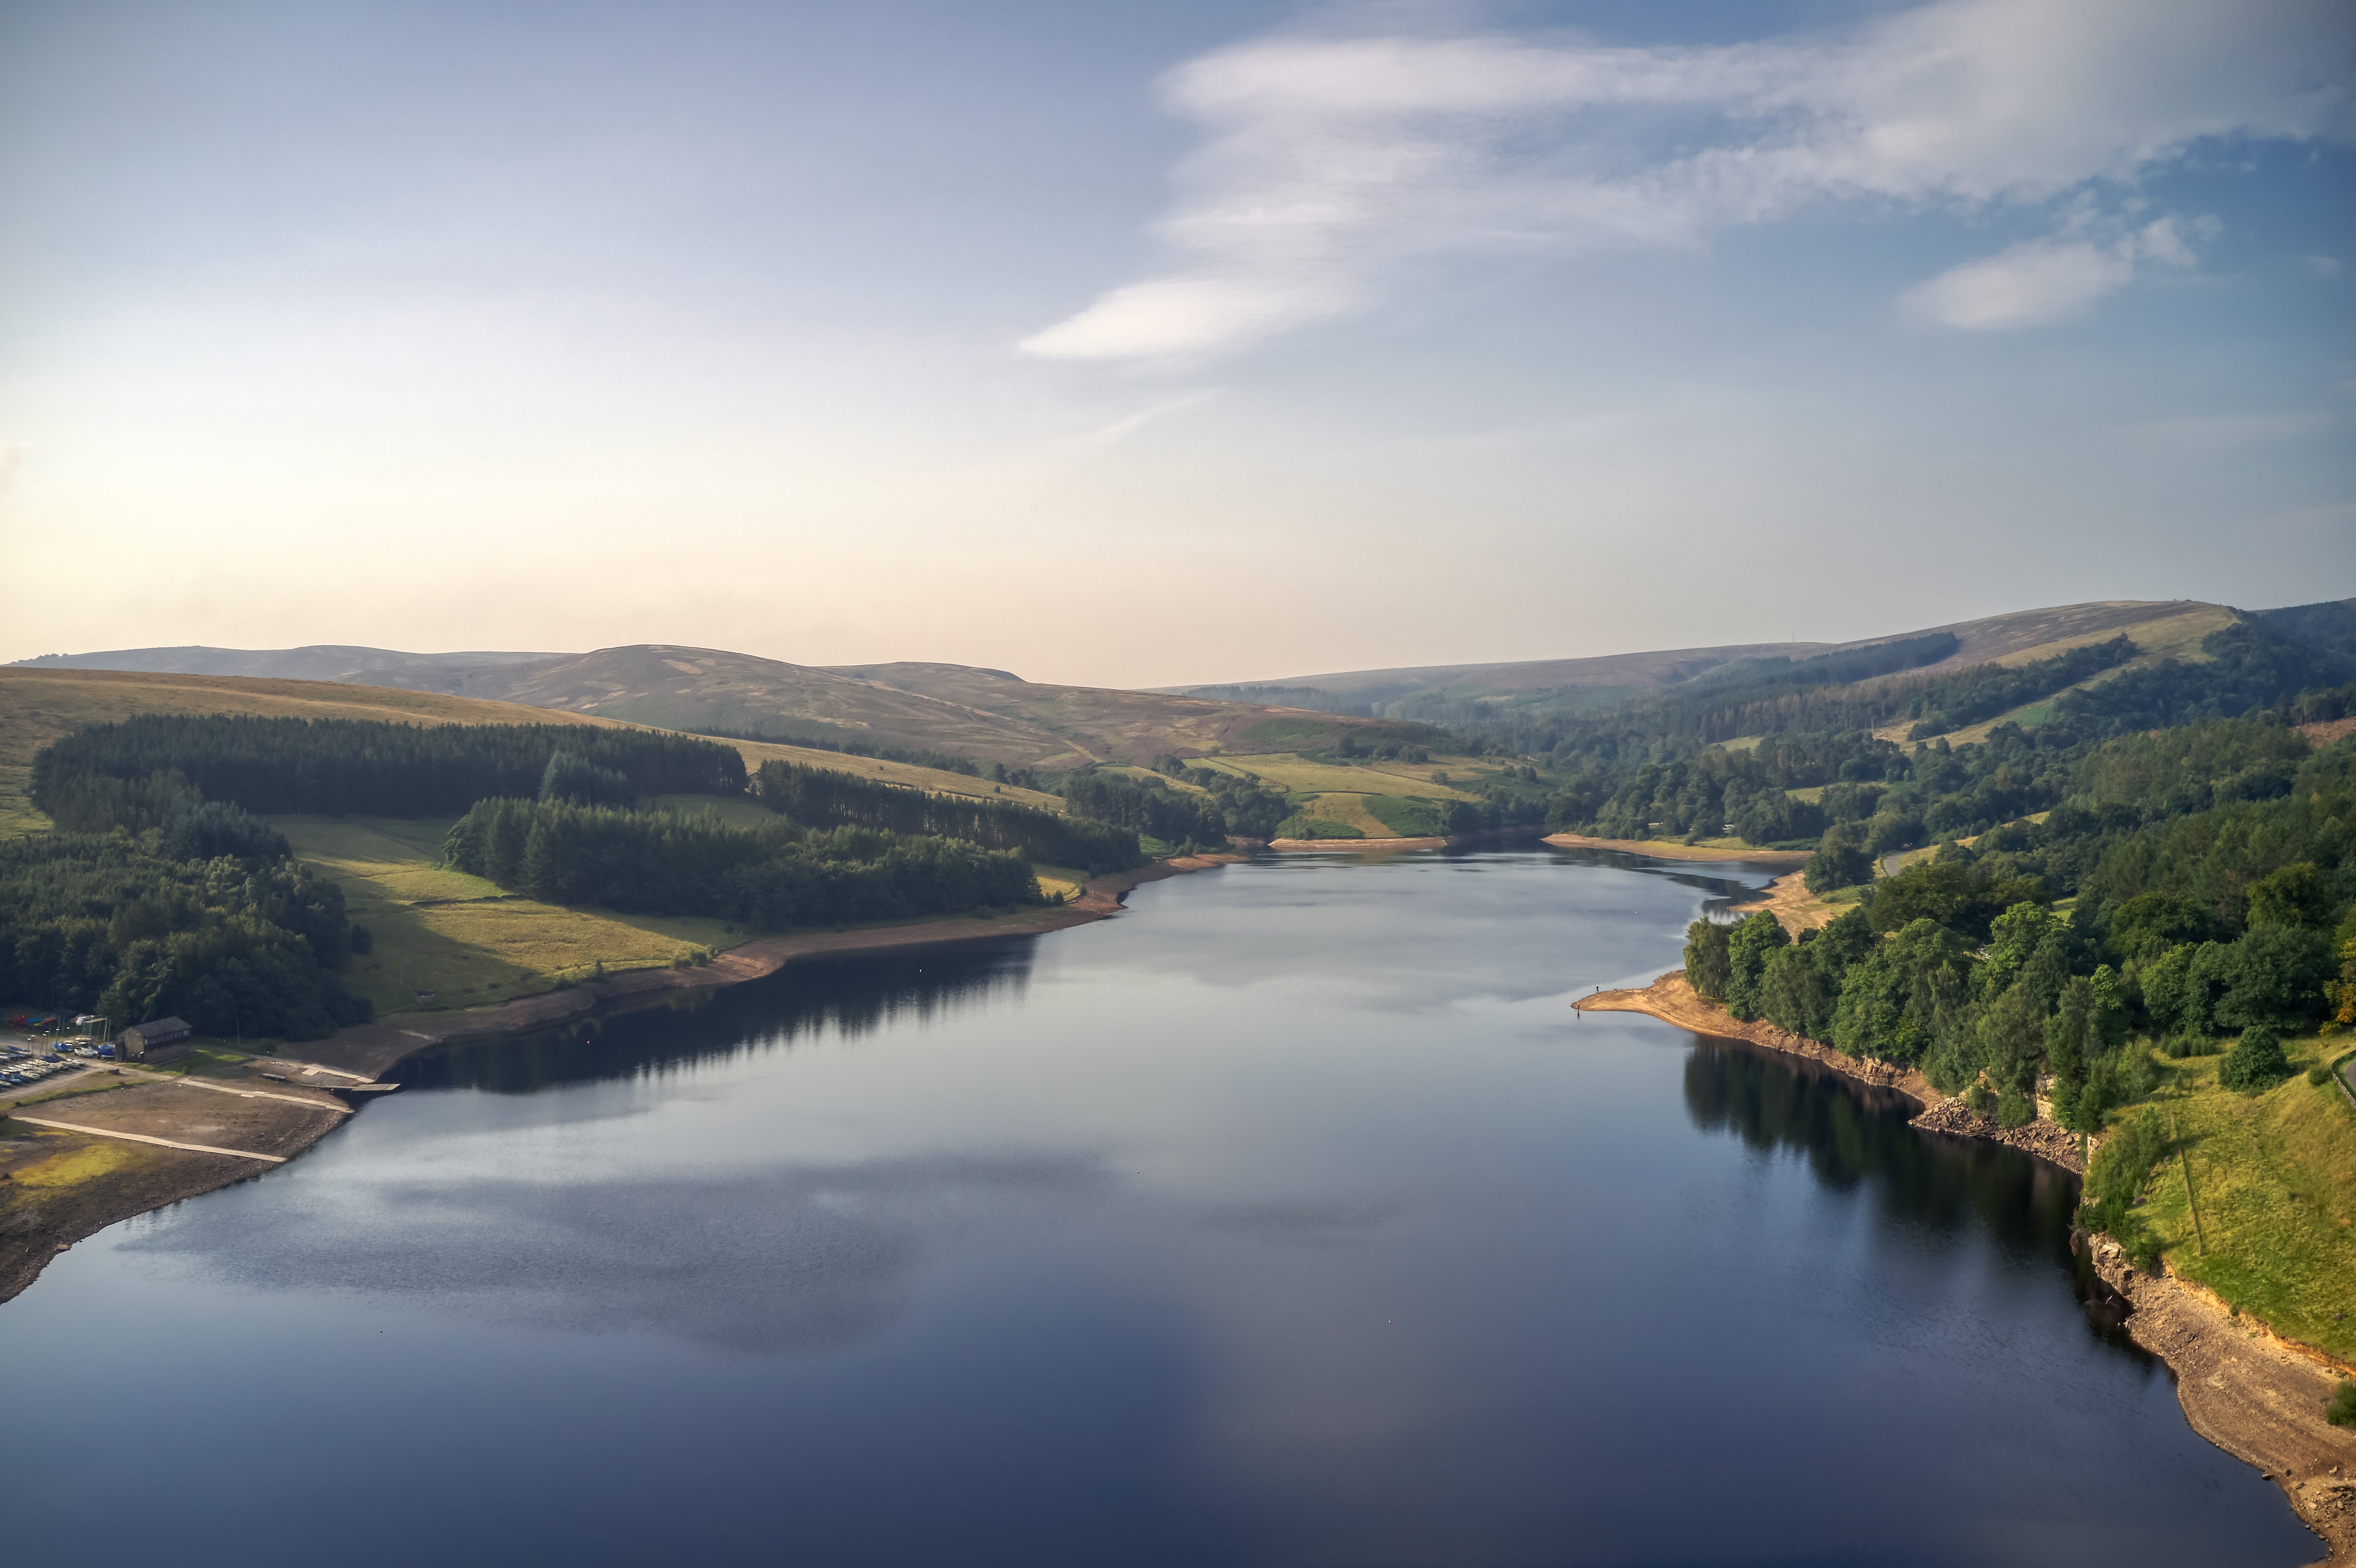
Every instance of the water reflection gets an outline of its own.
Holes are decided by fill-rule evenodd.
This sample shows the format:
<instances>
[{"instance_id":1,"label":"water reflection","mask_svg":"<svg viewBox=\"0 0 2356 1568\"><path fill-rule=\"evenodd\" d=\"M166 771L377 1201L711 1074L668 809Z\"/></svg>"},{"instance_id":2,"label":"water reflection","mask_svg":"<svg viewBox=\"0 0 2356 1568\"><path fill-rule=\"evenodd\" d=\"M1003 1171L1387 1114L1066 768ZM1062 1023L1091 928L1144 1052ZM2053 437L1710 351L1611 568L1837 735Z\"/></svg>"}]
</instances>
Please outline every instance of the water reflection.
<instances>
[{"instance_id":1,"label":"water reflection","mask_svg":"<svg viewBox=\"0 0 2356 1568\"><path fill-rule=\"evenodd\" d=\"M1031 976L1036 938L1010 937L1005 940L886 951L840 960L795 963L761 981L679 993L646 1006L527 1035L450 1044L403 1062L385 1076L412 1088L472 1088L499 1093L527 1093L562 1084L622 1079L695 1063L724 1061L750 1051L790 1048L797 1040L828 1035L856 1039L893 1027L925 1027L987 1005L1019 1002Z\"/></svg>"},{"instance_id":2,"label":"water reflection","mask_svg":"<svg viewBox=\"0 0 2356 1568\"><path fill-rule=\"evenodd\" d=\"M2072 1252L2069 1240L2080 1190L2078 1179L2020 1152L1991 1142L1922 1132L1908 1124L1914 1102L1896 1091L1858 1083L1818 1062L1732 1041L1696 1035L1682 1074L1687 1115L1696 1129L1730 1134L1761 1154L1783 1151L1803 1156L1817 1182L1837 1192L1870 1188L1890 1218L1938 1233L1957 1235L1976 1230L2013 1259L2069 1265L2091 1328L2140 1360L2150 1360L2124 1335L2122 1304Z\"/></svg>"},{"instance_id":3,"label":"water reflection","mask_svg":"<svg viewBox=\"0 0 2356 1568\"><path fill-rule=\"evenodd\" d=\"M1694 868L1700 863L1663 861L1614 850L1547 846L1550 856L1575 863L1607 867L1697 890L1705 894L1703 911L1713 915L1722 915L1735 904L1752 901L1762 896L1756 883L1726 875L1714 875ZM1725 866L1749 868L1756 877L1762 870L1748 862L1730 861L1718 863Z\"/></svg>"},{"instance_id":4,"label":"water reflection","mask_svg":"<svg viewBox=\"0 0 2356 1568\"><path fill-rule=\"evenodd\" d=\"M744 1353L838 1351L880 1333L905 1312L912 1281L940 1245L1013 1207L1041 1225L1108 1192L1113 1181L1100 1158L1072 1153L984 1152L777 1166L706 1179L637 1173L607 1180L487 1179L474 1174L379 1183L344 1205L305 1209L271 1201L198 1208L181 1225L148 1231L125 1250L199 1258L218 1279L257 1291L338 1288L372 1299L408 1298L484 1323L601 1334L642 1329Z\"/></svg>"}]
</instances>

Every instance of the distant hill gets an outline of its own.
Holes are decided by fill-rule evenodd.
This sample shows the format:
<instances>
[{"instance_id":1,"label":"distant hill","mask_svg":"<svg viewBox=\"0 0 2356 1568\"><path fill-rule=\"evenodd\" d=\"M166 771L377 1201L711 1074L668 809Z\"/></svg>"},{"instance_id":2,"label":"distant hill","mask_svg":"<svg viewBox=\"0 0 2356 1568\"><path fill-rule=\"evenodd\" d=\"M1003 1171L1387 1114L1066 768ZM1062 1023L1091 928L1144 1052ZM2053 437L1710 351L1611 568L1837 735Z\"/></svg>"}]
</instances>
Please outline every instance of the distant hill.
<instances>
[{"instance_id":1,"label":"distant hill","mask_svg":"<svg viewBox=\"0 0 2356 1568\"><path fill-rule=\"evenodd\" d=\"M896 748L930 750L1015 765L1083 766L1097 759L1085 748L1044 729L920 693L896 689L843 673L715 649L655 645L611 648L545 662L467 672L459 688L470 695L696 732L714 731L840 741L854 739Z\"/></svg>"},{"instance_id":2,"label":"distant hill","mask_svg":"<svg viewBox=\"0 0 2356 1568\"><path fill-rule=\"evenodd\" d=\"M1938 633L1952 633L1958 640L1954 653L1927 668L1949 669L1994 661L2013 665L2126 633L2150 657L2200 658L2200 639L2231 623L2235 613L2225 606L2189 601L2099 602L2019 612L1839 644L1799 642L1677 649L1578 658L1333 672L1222 685L1163 688L1174 692L1273 702L1282 700L1416 717L1438 716L1451 701L1581 710L1605 706L1642 692L1681 684L1740 660L1782 657L1799 659ZM2327 605L2270 615L2336 609Z\"/></svg>"},{"instance_id":3,"label":"distant hill","mask_svg":"<svg viewBox=\"0 0 2356 1568\"><path fill-rule=\"evenodd\" d=\"M1268 704L1162 693L1027 682L1003 671L945 664L894 663L832 668L833 673L953 704L1060 737L1095 760L1130 760L1146 763L1158 754L1195 755L1216 750L1245 752L1327 748L1344 731L1367 728L1354 718Z\"/></svg>"},{"instance_id":4,"label":"distant hill","mask_svg":"<svg viewBox=\"0 0 2356 1568\"><path fill-rule=\"evenodd\" d=\"M597 725L627 722L620 718L442 693L412 691L351 683L46 667L0 666L0 837L47 827L46 819L31 808L27 795L33 757L43 746L81 728L145 713L232 713L262 716L374 720L417 723ZM1011 799L1049 809L1061 809L1059 798L1025 790L996 787L970 776L901 763L751 741L734 741L751 768L770 758L836 769L937 792Z\"/></svg>"},{"instance_id":5,"label":"distant hill","mask_svg":"<svg viewBox=\"0 0 2356 1568\"><path fill-rule=\"evenodd\" d=\"M45 656L0 667L73 668L327 681L434 690L455 690L449 682L456 673L483 667L515 664L571 656L545 652L466 652L419 654L353 645L323 645L275 650L243 650L196 645Z\"/></svg>"},{"instance_id":6,"label":"distant hill","mask_svg":"<svg viewBox=\"0 0 2356 1568\"><path fill-rule=\"evenodd\" d=\"M2356 598L2275 609L2260 613L2262 618L2277 628L2346 658L2356 659Z\"/></svg>"},{"instance_id":7,"label":"distant hill","mask_svg":"<svg viewBox=\"0 0 2356 1568\"><path fill-rule=\"evenodd\" d=\"M326 681L270 679L170 672L158 673L22 665L0 667L0 836L46 826L27 799L33 757L43 746L88 725L115 721L141 713L231 713L275 717L344 718L423 723L595 723L599 720L505 704Z\"/></svg>"},{"instance_id":8,"label":"distant hill","mask_svg":"<svg viewBox=\"0 0 2356 1568\"><path fill-rule=\"evenodd\" d=\"M1157 754L1321 747L1364 721L1324 713L1183 696L1028 683L1005 670L918 663L828 667L809 667L715 649L641 644L584 654L409 654L382 649L327 646L266 652L187 646L48 656L1 668L104 669L315 679L477 699L677 730L876 746L1061 771L1108 761L1145 763Z\"/></svg>"}]
</instances>

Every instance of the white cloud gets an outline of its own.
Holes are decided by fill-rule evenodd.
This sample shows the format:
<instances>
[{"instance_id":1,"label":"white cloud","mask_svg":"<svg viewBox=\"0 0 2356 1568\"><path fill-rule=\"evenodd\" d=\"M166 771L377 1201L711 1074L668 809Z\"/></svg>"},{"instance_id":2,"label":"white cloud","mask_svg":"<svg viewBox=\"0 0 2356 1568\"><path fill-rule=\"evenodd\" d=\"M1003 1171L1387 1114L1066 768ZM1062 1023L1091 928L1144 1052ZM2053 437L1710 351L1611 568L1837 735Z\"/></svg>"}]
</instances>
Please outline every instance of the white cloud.
<instances>
[{"instance_id":1,"label":"white cloud","mask_svg":"<svg viewBox=\"0 0 2356 1568\"><path fill-rule=\"evenodd\" d=\"M2018 243L1992 256L1962 264L1912 289L1901 298L1901 308L1919 320L1964 330L2006 329L2054 323L2076 315L2102 297L2133 281L2138 262L2150 261L2182 268L2196 261L2170 219L2162 219L2104 244L2082 237L2083 223L2071 224L2064 235Z\"/></svg>"},{"instance_id":2,"label":"white cloud","mask_svg":"<svg viewBox=\"0 0 2356 1568\"><path fill-rule=\"evenodd\" d=\"M2104 181L2127 181L2211 137L2315 138L2349 133L2351 30L2337 0L1940 0L1834 37L1697 48L1610 48L1485 34L1289 35L1252 40L1196 58L1163 79L1165 102L1203 133L1176 171L1176 202L1158 226L1174 261L1156 275L1124 284L1022 345L1035 355L1087 359L1182 357L1234 349L1301 325L1369 309L1414 263L1463 252L1569 254L1602 247L1692 246L1719 225L1774 220L1833 202L1873 200L1911 208L2036 205ZM1959 269L1930 288L1997 315L2081 306L2161 255L2149 225L2130 248L2068 236Z\"/></svg>"}]
</instances>

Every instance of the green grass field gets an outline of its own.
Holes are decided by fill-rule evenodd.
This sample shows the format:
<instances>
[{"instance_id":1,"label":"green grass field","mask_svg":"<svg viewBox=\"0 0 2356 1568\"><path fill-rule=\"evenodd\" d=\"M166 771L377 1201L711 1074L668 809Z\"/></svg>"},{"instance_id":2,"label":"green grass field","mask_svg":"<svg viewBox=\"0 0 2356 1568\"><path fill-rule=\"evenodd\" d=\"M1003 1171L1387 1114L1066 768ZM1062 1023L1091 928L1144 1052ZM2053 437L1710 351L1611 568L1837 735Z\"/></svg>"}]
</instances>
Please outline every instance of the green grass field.
<instances>
[{"instance_id":1,"label":"green grass field","mask_svg":"<svg viewBox=\"0 0 2356 1568\"><path fill-rule=\"evenodd\" d=\"M1299 813L1279 825L1275 837L1298 840L1321 839L1361 839L1369 836L1356 827L1334 819Z\"/></svg>"},{"instance_id":2,"label":"green grass field","mask_svg":"<svg viewBox=\"0 0 2356 1568\"><path fill-rule=\"evenodd\" d=\"M2201 1223L2196 1235L2182 1168L2171 1157L2156 1172L2142 1212L2164 1243L2170 1266L2281 1332L2345 1360L2356 1360L2356 1111L2331 1083L2311 1084L2303 1071L2346 1048L2345 1041L2309 1039L2286 1043L2286 1053L2302 1072L2265 1093L2252 1097L2216 1085L2217 1056L2167 1063L2173 1083L2153 1102L2176 1117Z\"/></svg>"},{"instance_id":3,"label":"green grass field","mask_svg":"<svg viewBox=\"0 0 2356 1568\"><path fill-rule=\"evenodd\" d=\"M1394 795L1362 796L1363 809L1393 835L1400 837L1419 837L1438 835L1443 831L1435 811L1424 801Z\"/></svg>"},{"instance_id":4,"label":"green grass field","mask_svg":"<svg viewBox=\"0 0 2356 1568\"><path fill-rule=\"evenodd\" d=\"M1437 799L1471 799L1464 792L1430 781L1431 771L1450 772L1451 777L1467 777L1473 770L1470 764L1460 761L1453 769L1440 763L1418 766L1391 763L1376 766L1308 761L1290 752L1198 759L1202 763L1247 778L1256 778L1294 794L1382 794Z\"/></svg>"},{"instance_id":5,"label":"green grass field","mask_svg":"<svg viewBox=\"0 0 2356 1568\"><path fill-rule=\"evenodd\" d=\"M435 1008L464 1008L544 990L590 974L601 963L607 970L662 966L692 948L723 949L744 940L718 921L620 914L610 911L562 908L506 894L494 884L439 866L440 845L452 819L274 818L302 858L341 884L352 920L370 927L374 950L353 957L348 976L380 1011L413 1011L420 988L436 992Z\"/></svg>"}]
</instances>

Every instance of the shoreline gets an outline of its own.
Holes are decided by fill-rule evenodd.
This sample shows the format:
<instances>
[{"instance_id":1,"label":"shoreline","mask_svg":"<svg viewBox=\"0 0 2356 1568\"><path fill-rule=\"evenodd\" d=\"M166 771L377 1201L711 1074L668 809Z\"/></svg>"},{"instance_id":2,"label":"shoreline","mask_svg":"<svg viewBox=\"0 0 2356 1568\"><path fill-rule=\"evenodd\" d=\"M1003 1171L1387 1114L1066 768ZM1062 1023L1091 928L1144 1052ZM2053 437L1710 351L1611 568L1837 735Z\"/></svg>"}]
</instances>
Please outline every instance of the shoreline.
<instances>
[{"instance_id":1,"label":"shoreline","mask_svg":"<svg viewBox=\"0 0 2356 1568\"><path fill-rule=\"evenodd\" d=\"M2321 1408L2340 1375L2356 1372L2322 1351L2277 1335L2255 1317L2234 1317L2213 1294L2167 1271L2138 1273L2111 1239L2073 1230L2072 1251L2090 1250L2098 1278L2128 1307L2124 1325L2132 1341L2167 1366L2186 1421L2199 1435L2278 1485L2297 1518L2329 1550L2311 1568L2352 1568L2356 1556L2356 1431L2332 1427L2321 1419ZM1600 991L1573 1002L1577 1011L1637 1012L1701 1035L1805 1058L1862 1084L1904 1095L1921 1107L1909 1124L1923 1132L1999 1142L2083 1179L2072 1135L2041 1117L2020 1129L2005 1129L1938 1092L1916 1071L1858 1059L1760 1020L1742 1021L1694 994L1681 969L1665 974L1647 987Z\"/></svg>"},{"instance_id":2,"label":"shoreline","mask_svg":"<svg viewBox=\"0 0 2356 1568\"><path fill-rule=\"evenodd\" d=\"M1123 912L1122 898L1139 885L1248 859L1248 854L1226 851L1171 858L1088 880L1079 897L1066 904L1001 916L954 915L843 931L813 931L755 937L695 967L637 969L496 1004L445 1012L391 1014L368 1024L350 1026L304 1048L309 1059L326 1067L376 1076L406 1058L435 1046L530 1032L596 1016L623 1003L673 992L729 987L767 977L796 959L1006 936L1043 934L1106 919Z\"/></svg>"},{"instance_id":3,"label":"shoreline","mask_svg":"<svg viewBox=\"0 0 2356 1568\"><path fill-rule=\"evenodd\" d=\"M1123 912L1123 896L1144 883L1248 859L1248 854L1230 851L1173 858L1089 880L1077 900L1010 916L951 916L840 932L809 932L756 937L694 968L637 970L489 1006L445 1012L395 1014L296 1047L305 1056L255 1056L248 1066L260 1069L315 1064L336 1075L371 1081L404 1059L444 1044L533 1032L670 993L733 986L766 977L800 958L1049 933L1108 919ZM32 1285L52 1258L111 1225L249 1179L275 1166L232 1155L174 1152L164 1160L82 1182L51 1222L8 1226L0 1235L0 1305ZM170 1085L142 1074L97 1096L83 1088L89 1075L77 1075L70 1093L29 1103L73 1106L72 1121L87 1124L102 1097L106 1110L138 1112L154 1102L144 1091ZM332 1119L280 1115L268 1128L269 1152L280 1164L300 1155L358 1112L352 1106ZM91 1137L119 1129L90 1127Z\"/></svg>"},{"instance_id":4,"label":"shoreline","mask_svg":"<svg viewBox=\"0 0 2356 1568\"><path fill-rule=\"evenodd\" d=\"M1882 1061L1854 1058L1826 1043L1787 1031L1762 1020L1742 1020L1693 993L1681 969L1664 974L1646 987L1600 991L1572 1003L1576 1011L1635 1011L1699 1034L1806 1058L1858 1083L1904 1095L1918 1106L1909 1124L1923 1131L1998 1143L2019 1150L2078 1178L2084 1175L2075 1136L2041 1115L2022 1127L2008 1129L1967 1109L1960 1098L1941 1093L1920 1072Z\"/></svg>"},{"instance_id":5,"label":"shoreline","mask_svg":"<svg viewBox=\"0 0 2356 1568\"><path fill-rule=\"evenodd\" d=\"M1682 844L1675 841L1645 841L1604 838L1565 832L1544 836L1543 841L1560 848L1606 849L1656 859L1694 861L1738 862L1792 867L1803 867L1810 857L1811 851L1757 848L1734 849Z\"/></svg>"},{"instance_id":6,"label":"shoreline","mask_svg":"<svg viewBox=\"0 0 2356 1568\"><path fill-rule=\"evenodd\" d=\"M1265 848L1290 852L1339 849L1381 852L1447 848L1535 835L1536 827L1509 827L1479 830L1457 835L1435 835L1371 838L1275 838L1265 841Z\"/></svg>"}]
</instances>

